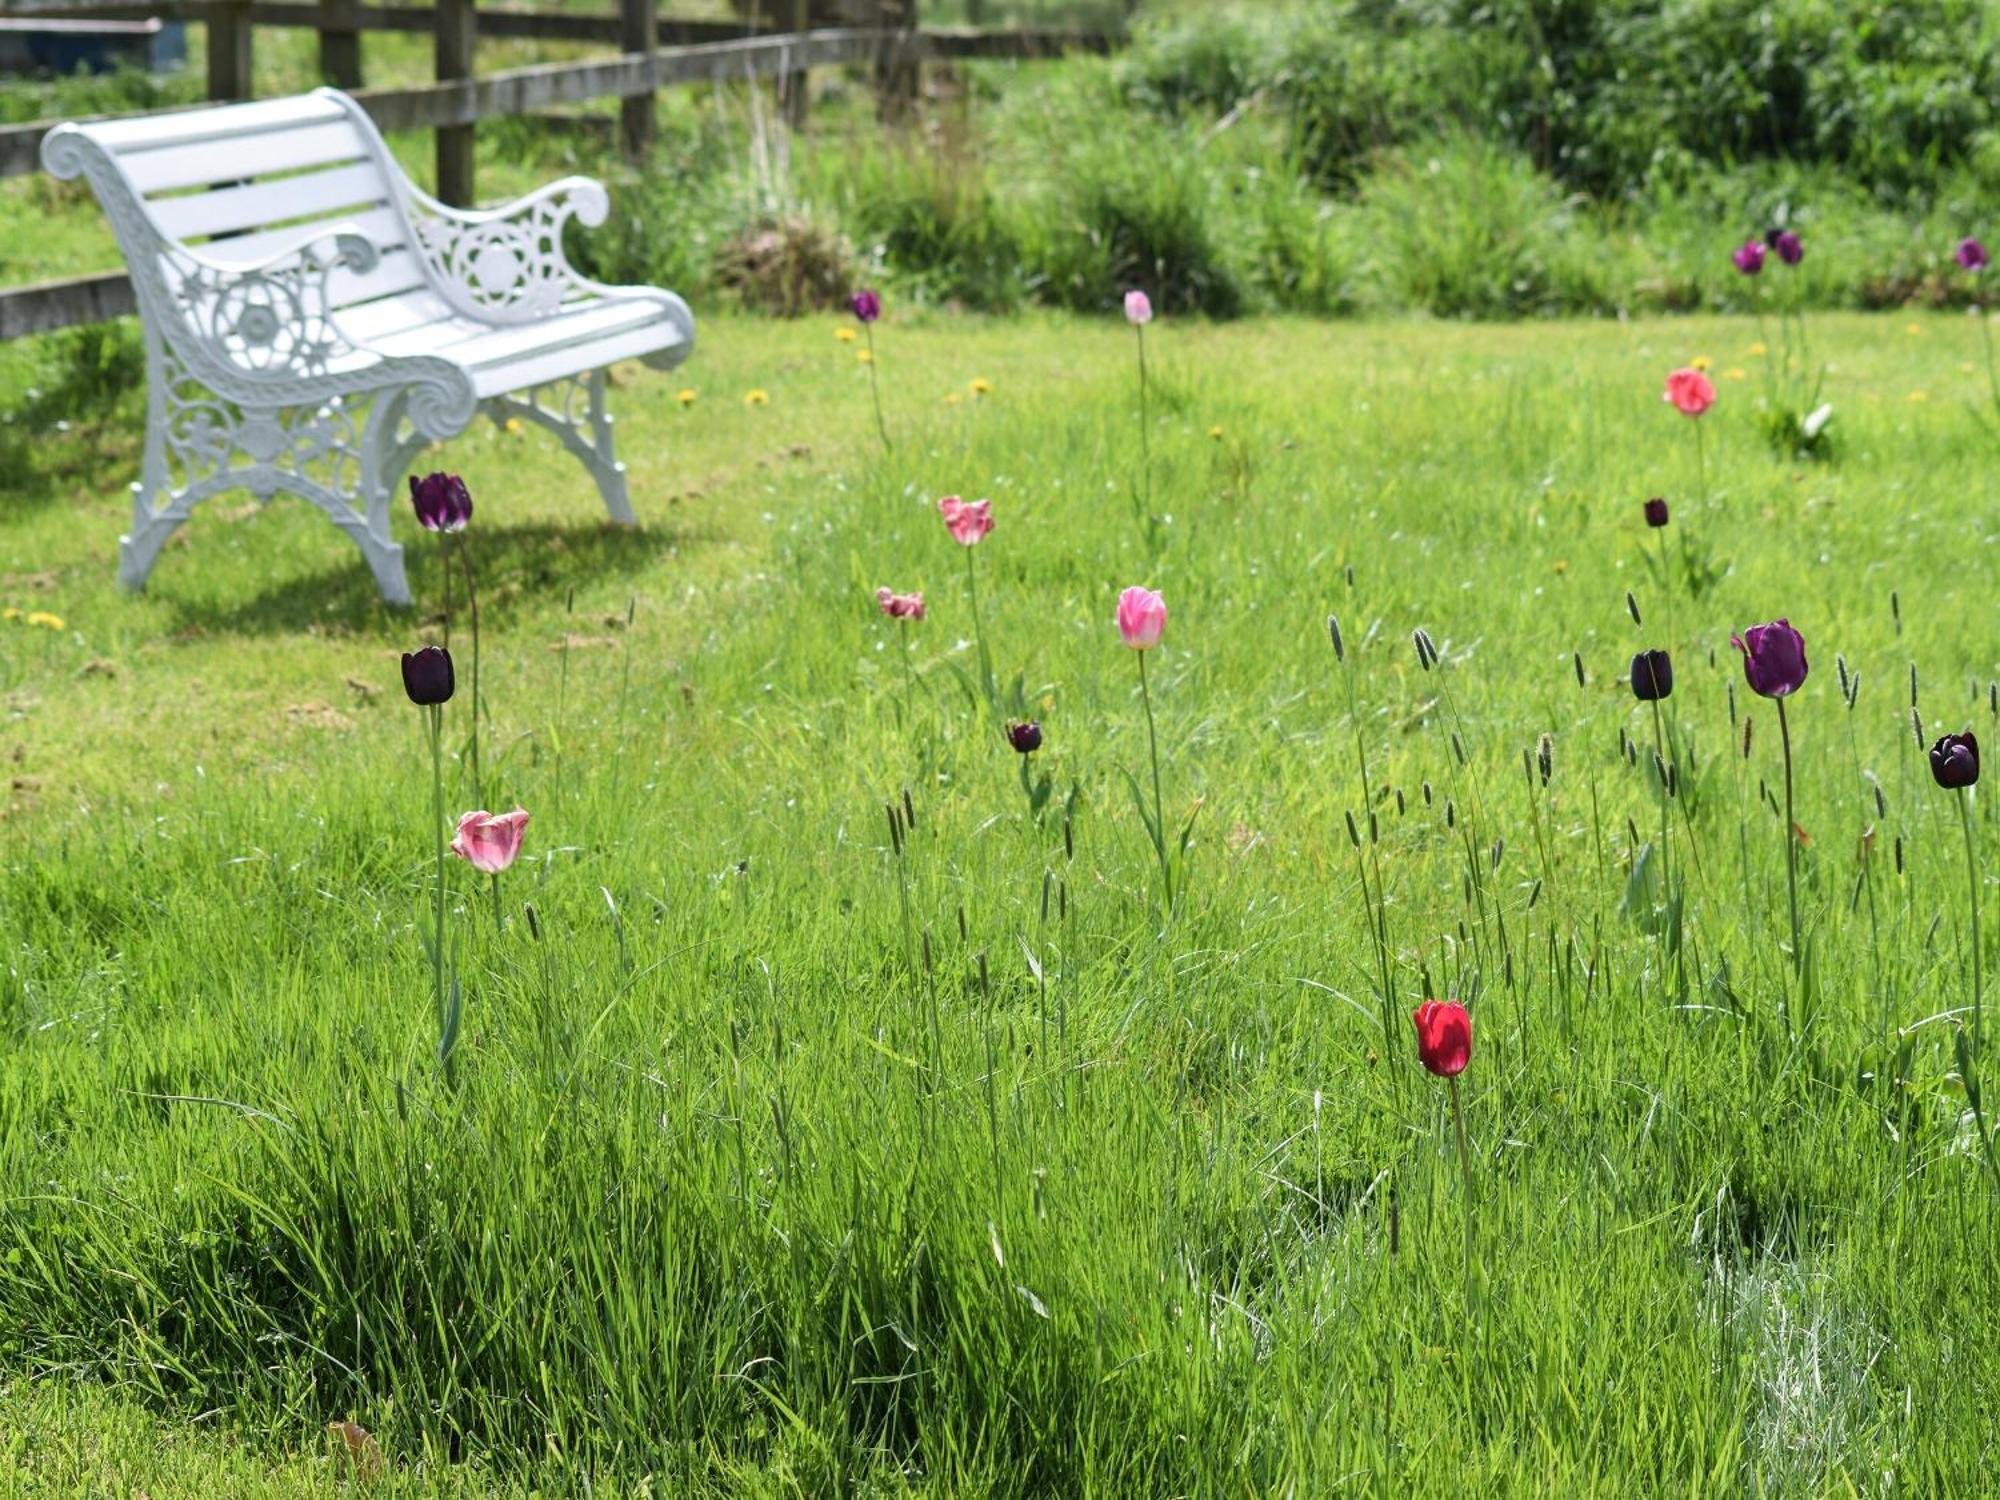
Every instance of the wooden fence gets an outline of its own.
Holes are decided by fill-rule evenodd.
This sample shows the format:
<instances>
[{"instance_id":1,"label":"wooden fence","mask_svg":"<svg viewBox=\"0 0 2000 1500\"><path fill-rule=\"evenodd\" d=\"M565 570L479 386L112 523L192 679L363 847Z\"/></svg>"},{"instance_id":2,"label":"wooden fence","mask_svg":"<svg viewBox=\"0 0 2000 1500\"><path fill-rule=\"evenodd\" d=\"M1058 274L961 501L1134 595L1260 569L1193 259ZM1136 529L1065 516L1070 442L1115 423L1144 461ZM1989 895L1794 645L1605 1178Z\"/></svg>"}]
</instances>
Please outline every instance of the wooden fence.
<instances>
[{"instance_id":1,"label":"wooden fence","mask_svg":"<svg viewBox=\"0 0 2000 1500\"><path fill-rule=\"evenodd\" d=\"M792 123L803 122L809 68L850 65L872 66L882 87L908 87L919 63L938 59L1042 57L1074 50L1107 51L1119 42L1113 34L1062 30L994 30L918 27L914 1L881 0L884 25L851 29L771 31L766 27L660 18L653 0L620 0L617 14L480 10L469 0L438 0L434 7L365 5L353 0L156 0L146 3L29 0L0 9L8 17L133 19L155 17L199 22L209 29L208 94L213 101L251 98L254 27L301 27L319 31L322 72L336 85L348 88L383 131L429 128L436 132L437 196L462 206L473 201L472 131L475 122L604 97L621 99L619 145L630 158L642 155L654 139L654 93L661 88L701 83L780 79ZM129 280L120 272L0 290L0 340L114 318L135 310ZM360 88L359 36L366 31L431 31L436 39L436 84L400 89ZM480 35L614 43L616 56L534 66L474 76L474 43ZM40 140L57 121L0 127L0 178L38 172ZM783 14L802 23L807 0L776 0Z\"/></svg>"}]
</instances>

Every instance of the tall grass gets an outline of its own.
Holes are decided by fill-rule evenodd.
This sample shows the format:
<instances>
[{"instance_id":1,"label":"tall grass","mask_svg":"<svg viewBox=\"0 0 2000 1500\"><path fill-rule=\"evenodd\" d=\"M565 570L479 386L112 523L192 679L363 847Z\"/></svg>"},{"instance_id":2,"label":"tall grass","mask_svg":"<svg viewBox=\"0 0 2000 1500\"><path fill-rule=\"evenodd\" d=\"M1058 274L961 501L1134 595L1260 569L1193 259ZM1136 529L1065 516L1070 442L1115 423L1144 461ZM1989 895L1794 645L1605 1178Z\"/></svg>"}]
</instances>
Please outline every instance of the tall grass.
<instances>
[{"instance_id":1,"label":"tall grass","mask_svg":"<svg viewBox=\"0 0 2000 1500\"><path fill-rule=\"evenodd\" d=\"M208 519L135 602L110 594L105 529L36 506L10 519L12 548L55 568L67 632L39 634L10 703L27 775L0 867L0 1365L297 1442L352 1416L405 1468L477 1464L562 1490L647 1476L676 1493L1220 1494L1346 1485L1409 1494L1589 1492L1977 1492L1994 1394L1994 1216L1953 1073L1967 909L1954 809L1929 786L1898 682L1919 662L1925 726L1991 725L1977 554L1991 502L1986 440L1948 393L1971 329L1822 319L1850 447L1809 485L1767 456L1742 400L1711 413L1713 497L1697 497L1656 376L1693 351L1730 356L1755 336L1748 321L1530 330L1154 325L1158 533L1136 529L1115 487L1135 463L1127 330L1071 320L899 327L897 385L912 435L878 455L830 325L717 320L706 327L697 407L640 383L620 411L656 550L593 542L565 459L496 435L449 451L480 497L494 799L535 811L505 923L461 922L466 1017L455 1093L434 1077L423 951L429 786L416 713L394 698L393 653L416 627L369 604L365 574L317 516ZM1725 569L1675 610L1687 920L1680 954L1631 894L1659 809L1623 662L1663 633L1637 501L1659 491ZM1012 755L974 706L956 556L931 503L946 486L996 502L979 584L996 674L1034 704L1064 820L1029 817ZM1741 689L1726 632L1783 612L1808 634L1815 674L1793 706L1807 1003L1780 1004L1789 980L1774 719ZM1163 927L1121 769L1145 764L1145 717L1110 607L1135 577L1164 591L1173 623L1149 666L1172 827L1202 803L1176 915ZM1479 1194L1480 1318L1466 1317L1457 1165L1444 1096L1408 1064L1410 1006L1445 993L1470 1000L1479 1030L1463 1104ZM280 713L348 673L385 686L346 733L302 729ZM928 586L914 710L874 585ZM628 705L589 621L639 593ZM1350 844L1347 819L1379 859L1389 995ZM554 801L555 642L572 637L563 799ZM1355 708L1328 657L1326 612L1344 621ZM929 398L978 372L997 388L977 406ZM1834 650L1867 677L1852 711L1831 682ZM909 837L898 859L881 808L907 800ZM658 492L685 470L705 495L668 507ZM1407 640L1421 625L1442 657L1426 674ZM1546 735L1551 775L1522 770Z\"/></svg>"}]
</instances>

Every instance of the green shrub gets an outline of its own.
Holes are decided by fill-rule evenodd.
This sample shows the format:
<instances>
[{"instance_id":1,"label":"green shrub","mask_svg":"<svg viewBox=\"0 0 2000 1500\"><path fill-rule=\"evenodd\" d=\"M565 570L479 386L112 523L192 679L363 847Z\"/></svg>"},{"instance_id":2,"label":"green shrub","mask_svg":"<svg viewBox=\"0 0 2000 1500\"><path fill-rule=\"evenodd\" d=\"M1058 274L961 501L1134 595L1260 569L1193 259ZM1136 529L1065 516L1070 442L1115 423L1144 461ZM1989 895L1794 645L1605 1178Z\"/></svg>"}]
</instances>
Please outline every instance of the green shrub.
<instances>
[{"instance_id":1,"label":"green shrub","mask_svg":"<svg viewBox=\"0 0 2000 1500\"><path fill-rule=\"evenodd\" d=\"M951 142L936 146L906 140L886 151L852 151L846 145L814 155L818 197L835 202L867 259L878 263L919 298L994 312L1015 307L1023 298L1020 249L1002 212L982 161L968 148Z\"/></svg>"},{"instance_id":2,"label":"green shrub","mask_svg":"<svg viewBox=\"0 0 2000 1500\"><path fill-rule=\"evenodd\" d=\"M1592 217L1519 154L1467 135L1395 152L1367 181L1362 194L1369 242L1375 249L1382 279L1397 302L1442 316L1487 319L1609 310L1615 303L1602 232Z\"/></svg>"}]
</instances>

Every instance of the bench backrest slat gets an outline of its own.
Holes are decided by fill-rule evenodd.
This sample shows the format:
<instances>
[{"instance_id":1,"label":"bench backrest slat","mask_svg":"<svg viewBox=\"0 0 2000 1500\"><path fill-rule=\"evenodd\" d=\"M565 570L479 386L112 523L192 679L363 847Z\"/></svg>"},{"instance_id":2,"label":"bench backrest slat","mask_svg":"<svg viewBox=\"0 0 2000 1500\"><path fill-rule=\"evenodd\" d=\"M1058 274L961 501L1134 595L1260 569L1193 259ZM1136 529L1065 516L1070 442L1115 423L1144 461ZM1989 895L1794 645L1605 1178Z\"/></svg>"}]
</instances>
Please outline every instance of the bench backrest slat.
<instances>
[{"instance_id":1,"label":"bench backrest slat","mask_svg":"<svg viewBox=\"0 0 2000 1500\"><path fill-rule=\"evenodd\" d=\"M269 257L310 225L354 225L378 247L380 262L366 274L341 269L328 286L335 310L428 285L424 264L412 250L395 191L368 131L338 98L312 95L90 124L82 129L108 153L163 235L213 258L247 264Z\"/></svg>"}]
</instances>

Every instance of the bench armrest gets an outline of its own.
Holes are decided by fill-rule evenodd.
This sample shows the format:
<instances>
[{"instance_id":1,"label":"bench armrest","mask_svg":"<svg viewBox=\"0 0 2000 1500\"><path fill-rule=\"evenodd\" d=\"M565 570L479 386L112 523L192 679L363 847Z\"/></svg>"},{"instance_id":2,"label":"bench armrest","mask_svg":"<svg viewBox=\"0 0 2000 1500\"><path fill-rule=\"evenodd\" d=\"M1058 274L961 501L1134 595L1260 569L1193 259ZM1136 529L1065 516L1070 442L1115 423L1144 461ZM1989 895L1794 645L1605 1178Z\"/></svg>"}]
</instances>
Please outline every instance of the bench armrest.
<instances>
[{"instance_id":1,"label":"bench armrest","mask_svg":"<svg viewBox=\"0 0 2000 1500\"><path fill-rule=\"evenodd\" d=\"M602 290L570 265L562 244L564 226L572 219L587 226L602 225L608 214L608 198L602 185L585 177L568 177L545 186L509 204L486 210L461 210L445 205L412 185L404 185L412 227L439 294L458 311L487 322L504 324L534 321L558 309L565 301Z\"/></svg>"}]
</instances>

